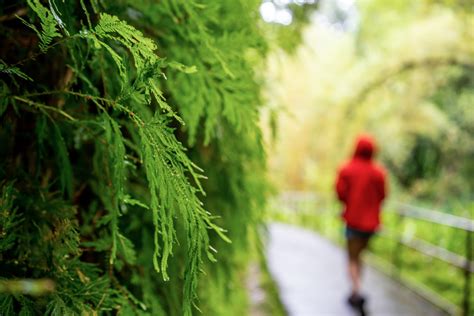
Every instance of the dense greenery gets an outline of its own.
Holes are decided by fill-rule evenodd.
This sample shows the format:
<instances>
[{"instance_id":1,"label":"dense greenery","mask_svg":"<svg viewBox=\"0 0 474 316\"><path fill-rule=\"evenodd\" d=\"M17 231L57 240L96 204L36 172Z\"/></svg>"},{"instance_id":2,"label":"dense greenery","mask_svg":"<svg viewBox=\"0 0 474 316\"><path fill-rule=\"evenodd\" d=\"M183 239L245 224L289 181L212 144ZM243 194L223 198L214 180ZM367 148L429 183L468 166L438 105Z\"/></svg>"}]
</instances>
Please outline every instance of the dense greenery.
<instances>
[{"instance_id":1,"label":"dense greenery","mask_svg":"<svg viewBox=\"0 0 474 316\"><path fill-rule=\"evenodd\" d=\"M258 124L261 80L255 74L268 49L259 26L258 1L247 0L237 1L107 1L103 0L53 1L28 0L11 2L0 7L0 210L0 244L2 291L0 295L0 309L4 315L52 314L57 315L108 313L112 314L189 315L201 309L204 315L234 315L247 313L247 296L244 285L249 243L258 240L256 231L265 199L265 158ZM22 287L13 286L16 279L35 279ZM33 286L41 296L29 295Z\"/></svg>"}]
</instances>

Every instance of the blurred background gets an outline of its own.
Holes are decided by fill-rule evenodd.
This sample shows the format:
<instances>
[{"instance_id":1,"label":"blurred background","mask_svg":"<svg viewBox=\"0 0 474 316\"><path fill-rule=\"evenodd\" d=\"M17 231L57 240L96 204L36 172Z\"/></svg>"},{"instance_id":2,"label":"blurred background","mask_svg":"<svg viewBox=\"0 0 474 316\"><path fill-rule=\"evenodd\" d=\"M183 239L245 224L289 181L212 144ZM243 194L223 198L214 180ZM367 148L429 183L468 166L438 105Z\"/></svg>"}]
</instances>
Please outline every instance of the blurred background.
<instances>
[{"instance_id":1,"label":"blurred background","mask_svg":"<svg viewBox=\"0 0 474 316\"><path fill-rule=\"evenodd\" d=\"M334 183L338 167L352 155L355 137L366 131L374 136L379 146L378 160L389 172L389 199L385 204L383 236L375 239L372 248L373 259L389 270L402 270L409 283L426 285L433 296L452 308L462 307L467 282L463 277L463 270L444 261L415 249L414 244L422 239L431 246L441 248L461 257L461 268L472 249L472 234L461 229L439 225L430 215L448 214L472 220L474 211L474 4L469 1L339 0L327 1L262 1L260 9L262 19L268 23L281 46L273 49L265 71L267 106L263 118L266 134L270 174L277 195L269 214L271 219L308 227L339 244L343 243L342 228L339 218L341 206L335 202ZM400 204L429 209L435 213L422 213L423 220L400 215ZM403 259L392 255L403 248ZM301 30L301 37L295 35L294 29Z\"/></svg>"},{"instance_id":2,"label":"blurred background","mask_svg":"<svg viewBox=\"0 0 474 316\"><path fill-rule=\"evenodd\" d=\"M465 7L455 1L385 1L367 0L359 1L340 0L336 1L321 1L318 8L312 14L303 32L301 45L294 52L278 51L271 56L267 72L269 78L267 96L271 103L269 116L277 114L276 138L269 140L271 172L280 189L314 190L331 196L335 170L351 153L354 139L360 132L368 132L376 137L380 150L379 160L390 170L393 194L402 194L428 203L433 206L448 207L455 203L472 201L474 189L474 109L474 22L472 18L472 4ZM261 7L263 19L271 20L264 9L275 4L266 0ZM292 1L274 1L287 3Z\"/></svg>"}]
</instances>

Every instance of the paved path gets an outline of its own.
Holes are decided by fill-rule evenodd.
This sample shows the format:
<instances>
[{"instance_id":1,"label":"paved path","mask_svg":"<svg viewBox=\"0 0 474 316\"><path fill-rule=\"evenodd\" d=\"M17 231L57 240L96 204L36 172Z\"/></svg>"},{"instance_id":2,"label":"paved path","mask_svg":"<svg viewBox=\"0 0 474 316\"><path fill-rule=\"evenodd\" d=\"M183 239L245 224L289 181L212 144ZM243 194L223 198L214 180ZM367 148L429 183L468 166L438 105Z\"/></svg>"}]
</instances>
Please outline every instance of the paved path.
<instances>
[{"instance_id":1,"label":"paved path","mask_svg":"<svg viewBox=\"0 0 474 316\"><path fill-rule=\"evenodd\" d=\"M351 316L356 315L346 303L345 301L350 291L345 264L345 255L341 249L315 233L289 225L273 223L268 225L269 237L267 248L267 258L270 271L279 288L282 301L286 308L289 316ZM367 315L378 316L423 316L442 315L438 310L371 267L365 267L362 286L364 292L368 298L367 307Z\"/></svg>"}]
</instances>

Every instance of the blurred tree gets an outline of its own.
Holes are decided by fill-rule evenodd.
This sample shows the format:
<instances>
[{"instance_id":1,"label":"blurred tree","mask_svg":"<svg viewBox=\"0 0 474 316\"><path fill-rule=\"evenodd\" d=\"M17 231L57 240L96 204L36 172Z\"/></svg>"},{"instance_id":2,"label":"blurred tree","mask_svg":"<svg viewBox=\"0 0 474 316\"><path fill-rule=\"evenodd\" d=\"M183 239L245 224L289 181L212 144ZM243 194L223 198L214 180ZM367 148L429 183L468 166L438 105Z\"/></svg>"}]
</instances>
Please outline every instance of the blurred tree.
<instances>
[{"instance_id":1,"label":"blurred tree","mask_svg":"<svg viewBox=\"0 0 474 316\"><path fill-rule=\"evenodd\" d=\"M470 126L472 119L472 84L470 80L474 63L474 40L472 12L468 8L434 1L417 2L364 0L357 2L360 19L358 31L354 34L316 20L304 33L304 45L292 57L272 56L271 72L276 79L269 94L285 105L291 115L282 115L280 119L281 137L271 157L272 172L283 188L314 189L323 194L331 195L335 169L352 149L352 141L357 133L364 131L374 134L381 145L381 160L391 168L394 181L404 183L403 189L414 196L430 198L432 203L448 204L460 199L467 201L472 200L472 168L471 163L473 135Z\"/></svg>"},{"instance_id":2,"label":"blurred tree","mask_svg":"<svg viewBox=\"0 0 474 316\"><path fill-rule=\"evenodd\" d=\"M397 166L393 166L394 173L400 181L403 186L410 187L416 179L420 179L431 178L439 176L440 162L440 158L441 154L440 149L432 139L424 137L423 135L415 135L415 142L409 155L398 170Z\"/></svg>"}]
</instances>

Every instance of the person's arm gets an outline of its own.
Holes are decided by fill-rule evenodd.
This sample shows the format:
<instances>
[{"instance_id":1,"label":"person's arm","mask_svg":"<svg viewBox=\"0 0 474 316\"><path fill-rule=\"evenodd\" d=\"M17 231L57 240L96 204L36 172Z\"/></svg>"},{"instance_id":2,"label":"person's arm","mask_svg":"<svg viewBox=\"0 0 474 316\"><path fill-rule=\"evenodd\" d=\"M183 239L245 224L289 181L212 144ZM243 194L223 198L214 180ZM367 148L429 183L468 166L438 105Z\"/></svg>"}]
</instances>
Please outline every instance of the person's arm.
<instances>
[{"instance_id":1,"label":"person's arm","mask_svg":"<svg viewBox=\"0 0 474 316\"><path fill-rule=\"evenodd\" d=\"M348 189L348 185L347 178L344 176L343 171L339 171L336 182L336 192L339 200L342 202L346 203L347 199Z\"/></svg>"},{"instance_id":2,"label":"person's arm","mask_svg":"<svg viewBox=\"0 0 474 316\"><path fill-rule=\"evenodd\" d=\"M388 191L386 178L386 174L384 170L382 170L384 169L380 170L380 174L379 178L378 189L379 193L380 201L384 200L387 195Z\"/></svg>"}]
</instances>

